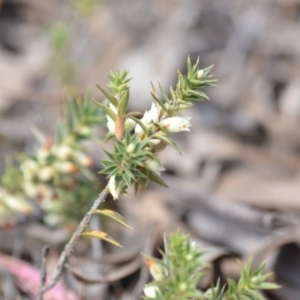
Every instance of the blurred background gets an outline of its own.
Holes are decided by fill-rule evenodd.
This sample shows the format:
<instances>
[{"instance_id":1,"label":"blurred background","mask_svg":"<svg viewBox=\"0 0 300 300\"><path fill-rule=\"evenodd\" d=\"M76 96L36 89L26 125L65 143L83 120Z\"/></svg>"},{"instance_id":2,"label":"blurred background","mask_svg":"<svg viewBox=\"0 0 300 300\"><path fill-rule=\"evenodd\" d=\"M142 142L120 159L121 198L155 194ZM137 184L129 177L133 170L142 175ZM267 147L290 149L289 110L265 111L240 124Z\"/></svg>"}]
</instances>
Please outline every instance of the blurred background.
<instances>
[{"instance_id":1,"label":"blurred background","mask_svg":"<svg viewBox=\"0 0 300 300\"><path fill-rule=\"evenodd\" d=\"M182 153L182 157L170 147L163 152L161 157L167 170L162 176L169 186L169 190L152 185L147 191L123 199L113 204L136 229L131 232L118 228L111 229L125 247L106 260L108 270L117 277L101 285L93 285L81 278L78 283L69 275L68 286L77 291L83 299L99 299L100 291L103 299L140 299L138 282L147 282L142 260L135 261L141 251L146 252L161 246L161 234L181 228L210 251L207 259L214 267L202 287L208 287L211 279L229 277L238 278L236 258L246 259L252 255L255 265L267 259L267 268L275 272L274 278L284 288L267 293L267 299L300 300L300 172L300 0L121 0L0 0L0 168L3 173L6 157L34 151L37 143L31 129L34 125L47 135L52 136L64 102L70 95L83 96L90 88L98 101L103 98L95 84L106 85L108 70L128 69L132 78L130 110L143 111L151 106L150 81L160 82L166 90L176 83L176 66L184 73L188 54L194 62L199 55L201 69L214 64L213 73L218 80L217 88L206 89L211 101L198 104L184 114L192 117L191 133L173 135ZM46 243L59 250L64 241L60 228L48 229L44 224L29 224L21 232L18 226L0 233L0 251L10 255L18 248L18 256L37 265L41 247ZM95 159L96 169L101 169L100 158L105 157L99 145L88 145L88 150ZM3 296L8 281L22 289L6 272L0 261L1 287ZM84 267L93 278L98 277L85 255L86 247L78 250L86 260ZM126 274L118 277L118 271L125 266L129 268Z\"/></svg>"}]
</instances>

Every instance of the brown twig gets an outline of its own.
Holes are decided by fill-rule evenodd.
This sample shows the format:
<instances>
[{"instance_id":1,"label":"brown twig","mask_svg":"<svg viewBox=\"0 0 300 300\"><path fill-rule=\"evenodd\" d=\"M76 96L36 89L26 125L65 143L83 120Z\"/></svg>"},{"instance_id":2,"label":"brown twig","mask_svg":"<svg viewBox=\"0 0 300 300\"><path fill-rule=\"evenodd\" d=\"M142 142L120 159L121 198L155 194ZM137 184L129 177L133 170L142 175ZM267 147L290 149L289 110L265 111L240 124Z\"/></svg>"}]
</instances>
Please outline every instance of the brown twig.
<instances>
[{"instance_id":1,"label":"brown twig","mask_svg":"<svg viewBox=\"0 0 300 300\"><path fill-rule=\"evenodd\" d=\"M47 278L47 257L49 253L50 248L49 246L45 246L42 250L42 254L41 271L41 282L40 287L38 293L38 298L42 297L41 292L42 294L42 287L45 286Z\"/></svg>"},{"instance_id":2,"label":"brown twig","mask_svg":"<svg viewBox=\"0 0 300 300\"><path fill-rule=\"evenodd\" d=\"M56 285L61 275L68 257L72 253L77 242L80 236L89 223L92 216L94 212L105 199L108 193L108 186L106 186L98 197L94 202L91 208L86 214L80 223L67 244L65 246L64 250L61 254L59 259L56 265L50 281L48 284L42 281L39 293L36 299L38 300L42 300L44 293Z\"/></svg>"}]
</instances>

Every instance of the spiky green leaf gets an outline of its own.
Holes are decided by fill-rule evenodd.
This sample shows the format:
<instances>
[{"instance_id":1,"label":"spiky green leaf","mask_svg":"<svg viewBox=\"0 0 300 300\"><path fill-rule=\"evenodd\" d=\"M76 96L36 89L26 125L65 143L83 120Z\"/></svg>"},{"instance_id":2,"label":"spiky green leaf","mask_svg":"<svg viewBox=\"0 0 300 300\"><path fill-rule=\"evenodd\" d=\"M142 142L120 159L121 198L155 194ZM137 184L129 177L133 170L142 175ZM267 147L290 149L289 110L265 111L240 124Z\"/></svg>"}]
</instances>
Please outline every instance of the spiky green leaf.
<instances>
[{"instance_id":1,"label":"spiky green leaf","mask_svg":"<svg viewBox=\"0 0 300 300\"><path fill-rule=\"evenodd\" d=\"M114 107L118 107L118 101L114 95L107 91L103 88L101 86L97 85L98 89L103 93L105 97Z\"/></svg>"},{"instance_id":2,"label":"spiky green leaf","mask_svg":"<svg viewBox=\"0 0 300 300\"><path fill-rule=\"evenodd\" d=\"M123 216L122 216L118 213L112 210L106 209L101 209L103 210L97 209L95 212L95 214L99 214L110 218L118 222L127 227L132 229L132 228Z\"/></svg>"},{"instance_id":3,"label":"spiky green leaf","mask_svg":"<svg viewBox=\"0 0 300 300\"><path fill-rule=\"evenodd\" d=\"M106 114L114 121L116 121L116 116L117 116L115 112L110 108L104 104L97 101L94 101L94 103L101 107Z\"/></svg>"}]
</instances>

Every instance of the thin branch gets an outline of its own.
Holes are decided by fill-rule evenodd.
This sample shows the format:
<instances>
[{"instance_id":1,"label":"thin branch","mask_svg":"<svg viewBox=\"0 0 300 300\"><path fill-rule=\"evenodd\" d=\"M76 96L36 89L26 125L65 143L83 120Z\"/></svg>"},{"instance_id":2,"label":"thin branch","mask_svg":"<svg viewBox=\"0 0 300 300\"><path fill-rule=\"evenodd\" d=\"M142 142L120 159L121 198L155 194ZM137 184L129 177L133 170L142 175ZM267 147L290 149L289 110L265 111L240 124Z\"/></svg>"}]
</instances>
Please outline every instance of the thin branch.
<instances>
[{"instance_id":1,"label":"thin branch","mask_svg":"<svg viewBox=\"0 0 300 300\"><path fill-rule=\"evenodd\" d=\"M42 254L41 271L41 284L38 293L38 298L42 298L42 287L46 285L47 275L47 257L49 253L50 248L48 247L50 246L45 246L42 250Z\"/></svg>"},{"instance_id":2,"label":"thin branch","mask_svg":"<svg viewBox=\"0 0 300 300\"><path fill-rule=\"evenodd\" d=\"M99 196L94 202L91 208L86 214L80 223L67 244L66 244L63 252L62 252L53 272L50 282L47 284L41 282L40 292L36 299L38 300L42 300L45 292L54 287L60 278L66 262L68 258L73 251L75 246L77 243L80 236L90 221L93 214L102 202L104 202L108 194L108 185L103 190Z\"/></svg>"}]
</instances>

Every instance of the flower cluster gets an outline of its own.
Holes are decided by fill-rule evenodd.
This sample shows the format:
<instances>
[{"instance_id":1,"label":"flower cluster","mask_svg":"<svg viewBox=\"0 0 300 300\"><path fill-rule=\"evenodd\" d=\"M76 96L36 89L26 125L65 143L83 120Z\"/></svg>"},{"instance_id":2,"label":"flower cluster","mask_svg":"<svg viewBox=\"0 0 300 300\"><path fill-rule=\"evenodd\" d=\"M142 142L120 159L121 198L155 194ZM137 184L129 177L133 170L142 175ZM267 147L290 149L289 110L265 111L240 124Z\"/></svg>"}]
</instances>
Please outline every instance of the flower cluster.
<instances>
[{"instance_id":1,"label":"flower cluster","mask_svg":"<svg viewBox=\"0 0 300 300\"><path fill-rule=\"evenodd\" d=\"M107 174L109 178L109 189L114 198L117 199L121 193L126 193L127 189L133 182L136 190L145 189L149 180L153 181L164 186L167 186L160 176L160 172L164 170L157 154L162 151L168 145L172 145L180 154L180 151L175 143L169 138L168 134L184 131L189 131L191 126L189 117L182 117L178 114L183 110L192 107L195 101L200 101L207 100L208 96L199 89L209 86L212 86L215 81L209 73L212 66L199 71L199 58L193 66L188 57L187 66L187 75L182 75L178 69L178 81L175 89L170 88L170 97L165 93L161 86L159 86L162 100L152 83L152 92L153 102L150 109L143 114L137 113L127 113L127 108L129 100L128 72L118 72L115 74L111 73L110 78L109 91L99 87L107 100L107 104L101 103L96 103L107 113L107 123L108 131L107 140L114 137L117 141L114 153L108 153L110 160L103 160L104 167L103 174Z\"/></svg>"},{"instance_id":2,"label":"flower cluster","mask_svg":"<svg viewBox=\"0 0 300 300\"><path fill-rule=\"evenodd\" d=\"M41 132L35 130L36 135L40 143L40 145L32 155L27 155L20 158L20 164L19 169L11 165L7 167L2 178L2 187L0 191L0 207L2 207L3 220L11 222L16 218L15 213L30 214L34 208L34 203L39 206L46 212L45 221L50 224L67 224L68 227L72 227L72 223L76 224L85 212L81 209L88 208L93 198L97 196L98 188L95 176L90 169L93 163L91 158L86 154L82 145L81 141L88 139L95 139L92 130L92 126L101 124L105 117L100 109L93 104L90 93L84 100L72 100L68 101L64 110L64 120L59 124L55 140L46 139Z\"/></svg>"},{"instance_id":3,"label":"flower cluster","mask_svg":"<svg viewBox=\"0 0 300 300\"><path fill-rule=\"evenodd\" d=\"M87 181L79 174L86 174L90 179L94 179L94 175L89 169L92 165L92 161L90 157L85 154L82 149L78 148L78 144L52 144L48 143L41 146L34 155L25 158L21 163L20 167L23 179L21 186L26 197L37 200L41 207L48 213L45 220L50 224L62 223L58 211L63 210L68 194L67 190L71 191L77 188L81 188L83 181Z\"/></svg>"},{"instance_id":4,"label":"flower cluster","mask_svg":"<svg viewBox=\"0 0 300 300\"><path fill-rule=\"evenodd\" d=\"M27 216L34 211L34 207L22 193L18 193L14 194L10 193L9 191L2 187L0 189L0 226L5 229L8 229L13 226L18 215L23 216L21 215Z\"/></svg>"},{"instance_id":5,"label":"flower cluster","mask_svg":"<svg viewBox=\"0 0 300 300\"><path fill-rule=\"evenodd\" d=\"M270 277L270 274L263 274L264 264L253 270L251 266L251 259L245 266L241 266L241 275L238 282L229 279L226 286L221 287L219 281L216 285L204 292L196 288L198 283L204 274L203 271L206 266L202 259L202 254L198 246L195 242L191 241L189 237L179 232L167 235L165 239L165 250L161 252L162 256L161 260L151 257L147 260L147 265L154 280L144 287L144 299L151 300L178 300L198 299L203 300L245 300L249 299L258 300L264 300L261 290L279 288L276 284L265 281Z\"/></svg>"}]
</instances>

